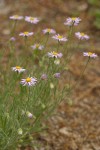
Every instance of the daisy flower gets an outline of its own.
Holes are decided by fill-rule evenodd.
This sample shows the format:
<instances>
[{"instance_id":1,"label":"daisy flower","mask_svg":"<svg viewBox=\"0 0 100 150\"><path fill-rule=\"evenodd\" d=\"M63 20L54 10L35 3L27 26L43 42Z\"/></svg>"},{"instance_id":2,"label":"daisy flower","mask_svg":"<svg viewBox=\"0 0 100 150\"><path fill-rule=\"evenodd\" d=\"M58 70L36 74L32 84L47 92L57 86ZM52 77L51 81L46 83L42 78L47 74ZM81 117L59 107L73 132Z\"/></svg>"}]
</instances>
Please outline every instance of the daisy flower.
<instances>
[{"instance_id":1,"label":"daisy flower","mask_svg":"<svg viewBox=\"0 0 100 150\"><path fill-rule=\"evenodd\" d=\"M8 17L13 20L22 20L23 18L23 16L16 15Z\"/></svg>"},{"instance_id":2,"label":"daisy flower","mask_svg":"<svg viewBox=\"0 0 100 150\"><path fill-rule=\"evenodd\" d=\"M14 71L18 73L21 73L25 71L27 69L23 69L23 68L19 66L14 66L16 67L12 67L12 71Z\"/></svg>"},{"instance_id":3,"label":"daisy flower","mask_svg":"<svg viewBox=\"0 0 100 150\"><path fill-rule=\"evenodd\" d=\"M31 46L33 50L38 49L38 50L42 50L44 47L44 46L39 44L35 44Z\"/></svg>"},{"instance_id":4,"label":"daisy flower","mask_svg":"<svg viewBox=\"0 0 100 150\"><path fill-rule=\"evenodd\" d=\"M58 35L54 35L52 38L59 41L67 41L67 38L62 36L63 35L56 34Z\"/></svg>"},{"instance_id":5,"label":"daisy flower","mask_svg":"<svg viewBox=\"0 0 100 150\"><path fill-rule=\"evenodd\" d=\"M90 37L89 36L83 33L77 32L76 31L75 36L80 40L85 40L83 39L88 40Z\"/></svg>"},{"instance_id":6,"label":"daisy flower","mask_svg":"<svg viewBox=\"0 0 100 150\"><path fill-rule=\"evenodd\" d=\"M31 32L22 32L24 33L20 33L19 36L28 37L33 35L35 33Z\"/></svg>"},{"instance_id":7,"label":"daisy flower","mask_svg":"<svg viewBox=\"0 0 100 150\"><path fill-rule=\"evenodd\" d=\"M64 25L71 26L73 25L76 26L80 23L81 19L78 17L73 17L71 18L70 16L69 19L68 17L64 23Z\"/></svg>"},{"instance_id":8,"label":"daisy flower","mask_svg":"<svg viewBox=\"0 0 100 150\"><path fill-rule=\"evenodd\" d=\"M64 55L62 53L58 53L54 51L52 52L48 52L48 57L55 58L60 58Z\"/></svg>"},{"instance_id":9,"label":"daisy flower","mask_svg":"<svg viewBox=\"0 0 100 150\"><path fill-rule=\"evenodd\" d=\"M27 77L26 79L22 79L20 83L24 86L29 86L27 87L34 86L36 84L37 80L36 78L32 77Z\"/></svg>"},{"instance_id":10,"label":"daisy flower","mask_svg":"<svg viewBox=\"0 0 100 150\"><path fill-rule=\"evenodd\" d=\"M93 58L99 57L97 55L97 54L90 52L83 52L83 56L87 56Z\"/></svg>"},{"instance_id":11,"label":"daisy flower","mask_svg":"<svg viewBox=\"0 0 100 150\"><path fill-rule=\"evenodd\" d=\"M34 17L26 16L25 19L25 21L29 22L33 24L37 24L40 20L38 18Z\"/></svg>"},{"instance_id":12,"label":"daisy flower","mask_svg":"<svg viewBox=\"0 0 100 150\"><path fill-rule=\"evenodd\" d=\"M53 29L47 28L43 30L43 33L46 34L55 34L57 32Z\"/></svg>"}]
</instances>

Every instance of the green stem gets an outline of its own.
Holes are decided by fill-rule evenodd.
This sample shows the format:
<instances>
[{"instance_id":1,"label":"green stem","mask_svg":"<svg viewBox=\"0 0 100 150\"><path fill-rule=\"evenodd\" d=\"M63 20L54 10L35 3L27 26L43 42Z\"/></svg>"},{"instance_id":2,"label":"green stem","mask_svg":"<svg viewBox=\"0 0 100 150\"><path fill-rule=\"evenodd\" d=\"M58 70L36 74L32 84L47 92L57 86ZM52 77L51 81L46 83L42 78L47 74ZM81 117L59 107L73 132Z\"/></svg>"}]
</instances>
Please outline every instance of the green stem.
<instances>
[{"instance_id":1,"label":"green stem","mask_svg":"<svg viewBox=\"0 0 100 150\"><path fill-rule=\"evenodd\" d=\"M69 43L69 48L67 43L64 48L66 53L65 52L66 56L67 57L68 57L69 51L70 48L71 50L72 41ZM71 38L72 40L73 29L73 24L70 28L68 36L68 37L69 42ZM66 49L67 47L67 51Z\"/></svg>"},{"instance_id":2,"label":"green stem","mask_svg":"<svg viewBox=\"0 0 100 150\"><path fill-rule=\"evenodd\" d=\"M69 63L71 59L74 54L74 52L71 52L73 53L69 56L68 60L68 64ZM80 40L76 47L74 47L76 48L72 50L75 51L75 49L78 49L80 44L81 40Z\"/></svg>"},{"instance_id":3,"label":"green stem","mask_svg":"<svg viewBox=\"0 0 100 150\"><path fill-rule=\"evenodd\" d=\"M11 36L13 36L15 32L17 21L18 20L15 20L12 31L11 32Z\"/></svg>"},{"instance_id":4,"label":"green stem","mask_svg":"<svg viewBox=\"0 0 100 150\"><path fill-rule=\"evenodd\" d=\"M29 103L30 95L30 88L29 86L28 93L28 101Z\"/></svg>"},{"instance_id":5,"label":"green stem","mask_svg":"<svg viewBox=\"0 0 100 150\"><path fill-rule=\"evenodd\" d=\"M68 36L68 38L71 38L72 37L73 29L73 24L70 28Z\"/></svg>"},{"instance_id":6,"label":"green stem","mask_svg":"<svg viewBox=\"0 0 100 150\"><path fill-rule=\"evenodd\" d=\"M26 50L28 46L27 43L27 37L26 35L24 39L25 43L25 48Z\"/></svg>"},{"instance_id":7,"label":"green stem","mask_svg":"<svg viewBox=\"0 0 100 150\"><path fill-rule=\"evenodd\" d=\"M87 67L90 60L90 57L89 57L85 66L83 70L80 75L79 80L82 78ZM73 87L74 88L76 88L77 84L78 86L77 81Z\"/></svg>"},{"instance_id":8,"label":"green stem","mask_svg":"<svg viewBox=\"0 0 100 150\"><path fill-rule=\"evenodd\" d=\"M60 45L60 41L58 39L57 51L58 53Z\"/></svg>"},{"instance_id":9,"label":"green stem","mask_svg":"<svg viewBox=\"0 0 100 150\"><path fill-rule=\"evenodd\" d=\"M49 40L49 33L47 36L46 42L45 40L44 48L46 48L48 40Z\"/></svg>"}]
</instances>

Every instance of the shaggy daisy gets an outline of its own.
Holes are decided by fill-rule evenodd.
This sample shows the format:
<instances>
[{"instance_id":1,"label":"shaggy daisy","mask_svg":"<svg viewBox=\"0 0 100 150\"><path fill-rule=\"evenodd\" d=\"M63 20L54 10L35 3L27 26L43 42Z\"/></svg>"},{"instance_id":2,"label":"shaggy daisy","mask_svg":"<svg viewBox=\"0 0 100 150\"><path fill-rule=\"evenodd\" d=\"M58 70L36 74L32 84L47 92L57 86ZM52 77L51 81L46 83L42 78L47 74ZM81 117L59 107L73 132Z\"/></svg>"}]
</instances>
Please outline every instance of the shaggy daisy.
<instances>
[{"instance_id":1,"label":"shaggy daisy","mask_svg":"<svg viewBox=\"0 0 100 150\"><path fill-rule=\"evenodd\" d=\"M23 69L23 68L19 66L14 66L16 67L12 67L12 71L14 71L20 73L24 72L26 69Z\"/></svg>"},{"instance_id":2,"label":"shaggy daisy","mask_svg":"<svg viewBox=\"0 0 100 150\"><path fill-rule=\"evenodd\" d=\"M90 37L87 35L83 33L78 32L74 34L76 35L75 36L80 40L88 40Z\"/></svg>"},{"instance_id":3,"label":"shaggy daisy","mask_svg":"<svg viewBox=\"0 0 100 150\"><path fill-rule=\"evenodd\" d=\"M47 28L43 30L43 33L46 34L55 34L57 32L53 29Z\"/></svg>"},{"instance_id":4,"label":"shaggy daisy","mask_svg":"<svg viewBox=\"0 0 100 150\"><path fill-rule=\"evenodd\" d=\"M52 52L48 52L48 57L55 58L60 58L64 55L62 53L58 53L54 51Z\"/></svg>"},{"instance_id":5,"label":"shaggy daisy","mask_svg":"<svg viewBox=\"0 0 100 150\"><path fill-rule=\"evenodd\" d=\"M22 79L20 83L24 86L33 86L37 83L37 79L33 77L27 77L26 79Z\"/></svg>"},{"instance_id":6,"label":"shaggy daisy","mask_svg":"<svg viewBox=\"0 0 100 150\"><path fill-rule=\"evenodd\" d=\"M23 18L23 16L16 15L8 17L13 20L22 20Z\"/></svg>"},{"instance_id":7,"label":"shaggy daisy","mask_svg":"<svg viewBox=\"0 0 100 150\"><path fill-rule=\"evenodd\" d=\"M31 32L22 32L24 33L20 33L19 36L28 37L33 35L35 33Z\"/></svg>"},{"instance_id":8,"label":"shaggy daisy","mask_svg":"<svg viewBox=\"0 0 100 150\"><path fill-rule=\"evenodd\" d=\"M76 26L80 23L81 19L78 17L74 17L70 18L71 17L67 18L65 22L64 21L64 25L71 26L73 25Z\"/></svg>"},{"instance_id":9,"label":"shaggy daisy","mask_svg":"<svg viewBox=\"0 0 100 150\"><path fill-rule=\"evenodd\" d=\"M39 44L35 44L31 46L33 50L38 49L38 50L42 50L44 47L44 46Z\"/></svg>"},{"instance_id":10,"label":"shaggy daisy","mask_svg":"<svg viewBox=\"0 0 100 150\"><path fill-rule=\"evenodd\" d=\"M40 20L38 18L34 17L26 16L25 19L25 21L29 22L33 24L37 24Z\"/></svg>"},{"instance_id":11,"label":"shaggy daisy","mask_svg":"<svg viewBox=\"0 0 100 150\"><path fill-rule=\"evenodd\" d=\"M97 54L90 52L83 52L83 56L87 56L93 58L99 57L97 55Z\"/></svg>"},{"instance_id":12,"label":"shaggy daisy","mask_svg":"<svg viewBox=\"0 0 100 150\"><path fill-rule=\"evenodd\" d=\"M58 35L54 35L52 38L59 41L65 41L63 42L67 41L67 38L62 36L63 35L56 34Z\"/></svg>"}]
</instances>

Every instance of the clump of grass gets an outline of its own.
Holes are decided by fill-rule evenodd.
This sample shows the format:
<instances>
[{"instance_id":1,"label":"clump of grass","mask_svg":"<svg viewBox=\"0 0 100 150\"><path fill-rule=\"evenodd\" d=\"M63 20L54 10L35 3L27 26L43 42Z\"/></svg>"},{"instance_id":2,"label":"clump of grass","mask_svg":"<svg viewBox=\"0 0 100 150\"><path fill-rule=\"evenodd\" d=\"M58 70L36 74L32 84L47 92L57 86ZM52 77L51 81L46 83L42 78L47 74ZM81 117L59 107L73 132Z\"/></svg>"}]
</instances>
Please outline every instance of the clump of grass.
<instances>
[{"instance_id":1,"label":"clump of grass","mask_svg":"<svg viewBox=\"0 0 100 150\"><path fill-rule=\"evenodd\" d=\"M11 32L11 36L13 35L7 43L8 50L10 48L9 54L9 58L6 69L2 68L1 69L0 90L2 90L0 97L0 148L3 150L7 150L16 149L18 146L27 144L32 145L31 140L33 141L32 134L39 132L44 129L41 124L46 119L50 116L58 105L64 100L68 101L71 96L72 92L77 84L73 85L71 83L71 77L68 83L62 84L63 80L63 75L62 73L67 66L68 69L73 53L71 50L71 46L73 42L74 33L79 43L74 45L78 48L80 43L84 41L89 39L89 36L83 33L79 32L75 32L76 26L80 23L81 19L79 18L68 18L64 24L68 26L69 30L66 36L61 35L56 33L55 29L46 28L48 29L41 29L42 32L36 33L24 31L26 32L16 33L16 30L18 23L18 21L23 19L24 17L16 15L11 17L13 25ZM18 41L14 38L15 34L18 34L24 41L21 47L21 53L16 56L16 52L15 43ZM96 53L88 52L84 52L83 55L88 57L86 64L81 72L80 77L81 78L91 59L97 57ZM36 24L41 20L33 17L25 16L25 21L34 24ZM50 47L49 42L52 39L56 43ZM3 53L1 52L2 56L3 58Z\"/></svg>"}]
</instances>

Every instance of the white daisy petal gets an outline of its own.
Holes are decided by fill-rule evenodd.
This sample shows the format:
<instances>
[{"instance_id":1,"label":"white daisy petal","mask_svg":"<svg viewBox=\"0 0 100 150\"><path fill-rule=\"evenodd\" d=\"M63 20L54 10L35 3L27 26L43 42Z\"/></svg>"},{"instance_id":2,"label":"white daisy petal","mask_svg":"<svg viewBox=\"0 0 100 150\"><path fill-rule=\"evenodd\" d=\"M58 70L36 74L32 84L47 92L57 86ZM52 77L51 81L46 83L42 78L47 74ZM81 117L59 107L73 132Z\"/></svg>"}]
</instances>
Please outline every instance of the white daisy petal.
<instances>
[{"instance_id":1,"label":"white daisy petal","mask_svg":"<svg viewBox=\"0 0 100 150\"><path fill-rule=\"evenodd\" d=\"M28 37L33 35L35 33L31 32L22 32L24 33L20 33L19 36Z\"/></svg>"},{"instance_id":2,"label":"white daisy petal","mask_svg":"<svg viewBox=\"0 0 100 150\"><path fill-rule=\"evenodd\" d=\"M16 67L12 67L12 71L14 71L20 73L25 72L26 69L21 68L23 67L17 66Z\"/></svg>"},{"instance_id":3,"label":"white daisy petal","mask_svg":"<svg viewBox=\"0 0 100 150\"><path fill-rule=\"evenodd\" d=\"M88 40L90 37L87 35L83 33L77 32L76 31L75 36L80 40Z\"/></svg>"},{"instance_id":4,"label":"white daisy petal","mask_svg":"<svg viewBox=\"0 0 100 150\"><path fill-rule=\"evenodd\" d=\"M52 38L59 41L64 41L65 43L68 39L67 38L62 36L62 35L57 34L52 37Z\"/></svg>"},{"instance_id":5,"label":"white daisy petal","mask_svg":"<svg viewBox=\"0 0 100 150\"><path fill-rule=\"evenodd\" d=\"M64 55L62 53L58 53L54 51L52 52L48 52L47 56L48 54L48 57L56 58L60 58Z\"/></svg>"},{"instance_id":6,"label":"white daisy petal","mask_svg":"<svg viewBox=\"0 0 100 150\"><path fill-rule=\"evenodd\" d=\"M53 29L47 28L43 30L43 33L46 34L55 34L57 32Z\"/></svg>"},{"instance_id":7,"label":"white daisy petal","mask_svg":"<svg viewBox=\"0 0 100 150\"><path fill-rule=\"evenodd\" d=\"M67 18L65 22L64 21L64 25L71 26L73 25L76 26L80 23L81 19L78 17L74 17L70 18L71 17Z\"/></svg>"},{"instance_id":8,"label":"white daisy petal","mask_svg":"<svg viewBox=\"0 0 100 150\"><path fill-rule=\"evenodd\" d=\"M38 18L34 17L26 16L25 19L25 21L29 22L33 24L37 24L40 20Z\"/></svg>"}]
</instances>

